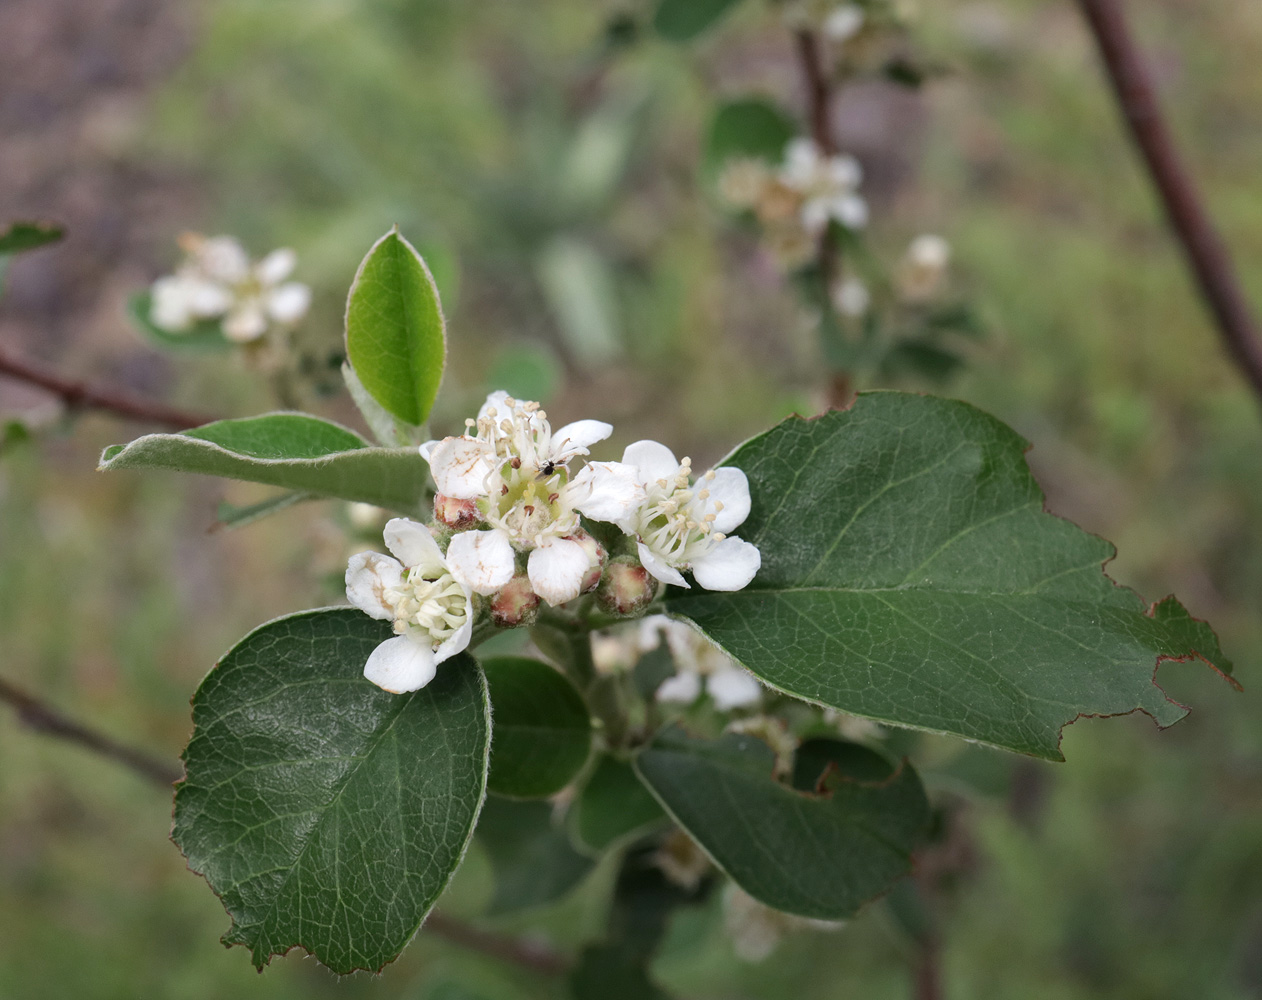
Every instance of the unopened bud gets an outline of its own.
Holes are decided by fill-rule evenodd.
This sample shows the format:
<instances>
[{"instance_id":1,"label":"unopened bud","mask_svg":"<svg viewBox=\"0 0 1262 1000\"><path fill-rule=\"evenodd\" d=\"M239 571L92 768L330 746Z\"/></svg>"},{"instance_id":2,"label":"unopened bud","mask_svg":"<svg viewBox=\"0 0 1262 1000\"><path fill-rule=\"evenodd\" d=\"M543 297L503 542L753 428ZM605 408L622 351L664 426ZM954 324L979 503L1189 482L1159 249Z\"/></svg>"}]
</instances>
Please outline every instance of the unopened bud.
<instances>
[{"instance_id":1,"label":"unopened bud","mask_svg":"<svg viewBox=\"0 0 1262 1000\"><path fill-rule=\"evenodd\" d=\"M492 596L490 609L493 623L499 627L506 628L532 625L535 620L540 601L539 597L533 590L527 576L519 574Z\"/></svg>"},{"instance_id":2,"label":"unopened bud","mask_svg":"<svg viewBox=\"0 0 1262 1000\"><path fill-rule=\"evenodd\" d=\"M596 597L602 609L609 613L624 616L633 616L643 611L655 597L657 589L657 581L637 560L628 556L620 556L611 561L606 568Z\"/></svg>"},{"instance_id":3,"label":"unopened bud","mask_svg":"<svg viewBox=\"0 0 1262 1000\"><path fill-rule=\"evenodd\" d=\"M607 559L607 554L603 546L591 535L581 529L569 536L569 540L576 542L582 546L589 557L590 569L584 577L581 584L581 593L585 593L594 589L600 582Z\"/></svg>"},{"instance_id":4,"label":"unopened bud","mask_svg":"<svg viewBox=\"0 0 1262 1000\"><path fill-rule=\"evenodd\" d=\"M481 515L477 507L476 500L470 499L462 499L436 494L434 501L434 513L437 520L442 524L454 530L466 530L475 526L481 521Z\"/></svg>"}]
</instances>

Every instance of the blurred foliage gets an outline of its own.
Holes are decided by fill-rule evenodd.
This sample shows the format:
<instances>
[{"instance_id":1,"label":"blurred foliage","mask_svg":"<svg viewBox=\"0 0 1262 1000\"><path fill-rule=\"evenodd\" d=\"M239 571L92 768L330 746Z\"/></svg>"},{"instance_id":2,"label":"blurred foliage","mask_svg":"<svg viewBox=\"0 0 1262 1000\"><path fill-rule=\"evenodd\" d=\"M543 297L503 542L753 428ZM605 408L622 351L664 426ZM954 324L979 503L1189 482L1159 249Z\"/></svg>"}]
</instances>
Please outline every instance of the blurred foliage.
<instances>
[{"instance_id":1,"label":"blurred foliage","mask_svg":"<svg viewBox=\"0 0 1262 1000\"><path fill-rule=\"evenodd\" d=\"M557 421L612 411L618 442L665 435L707 461L787 412L819 409L817 343L788 289L710 199L698 176L705 132L717 100L763 90L798 106L789 41L750 4L691 47L664 44L633 28L653 5L573 2L454 4L438 0L212 0L188 9L195 41L184 67L163 86L134 161L190 175L212 194L208 218L170 218L170 237L185 228L238 233L253 249L294 245L317 298L307 333L316 354L337 354L346 287L365 248L394 222L420 246L450 253L440 273L452 342L451 380L433 420L444 431L494 383L542 398ZM959 274L995 337L973 348L950 389L1024 431L1052 508L1119 544L1112 575L1146 593L1180 592L1194 614L1214 620L1246 686L1262 658L1262 433L1257 408L1224 358L1117 121L1072 4L947 0L921 6L922 44L948 70L914 96L868 84L841 98L844 137L868 166L874 249L893 258L916 232L937 231L953 242ZM958 820L934 903L948 996L1229 1000L1262 997L1262 710L1194 666L1165 665L1161 682L1198 711L1166 734L1135 717L1068 729L1065 766L1045 766L942 740L894 734L898 753L915 743L933 794ZM273 614L331 602L347 552L341 508L309 503L240 530L213 532L218 488L162 475L97 477L96 450L120 435L103 417L6 447L0 467L0 667L108 731L174 755L188 737L188 694L234 638ZM260 975L215 943L228 919L167 841L170 801L114 766L24 731L0 712L0 996L26 998L243 997L545 998L563 988L421 935L384 977L339 980L294 955ZM1252 3L1166 0L1132 7L1181 136L1252 291L1261 303L1262 17ZM734 959L716 894L672 920L653 969L656 982L684 997L906 998L914 950L894 907L878 904L839 933L800 932L760 965ZM616 871L602 865L562 903L489 923L572 947L603 925ZM182 395L220 412L251 413L266 405L251 375L218 358L177 359ZM490 864L477 846L442 908L477 917L492 899ZM225 498L244 506L265 496L239 487Z\"/></svg>"}]
</instances>

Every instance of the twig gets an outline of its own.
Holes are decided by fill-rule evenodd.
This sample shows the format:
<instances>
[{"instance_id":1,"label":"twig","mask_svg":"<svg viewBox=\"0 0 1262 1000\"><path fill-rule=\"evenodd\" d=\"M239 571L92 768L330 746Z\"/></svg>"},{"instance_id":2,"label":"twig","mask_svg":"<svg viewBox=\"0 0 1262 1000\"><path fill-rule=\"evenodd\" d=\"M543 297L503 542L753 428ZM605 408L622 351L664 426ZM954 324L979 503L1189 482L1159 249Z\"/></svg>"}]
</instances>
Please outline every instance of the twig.
<instances>
[{"instance_id":1,"label":"twig","mask_svg":"<svg viewBox=\"0 0 1262 1000\"><path fill-rule=\"evenodd\" d=\"M442 937L452 943L503 961L521 966L544 975L555 976L563 975L571 969L569 960L545 946L521 939L495 934L435 911L430 914L422 929Z\"/></svg>"},{"instance_id":2,"label":"twig","mask_svg":"<svg viewBox=\"0 0 1262 1000\"><path fill-rule=\"evenodd\" d=\"M1257 392L1262 397L1262 340L1235 272L1230 255L1210 219L1191 176L1182 161L1160 109L1153 83L1117 0L1077 0L1090 27L1133 140L1139 148L1168 217L1229 352Z\"/></svg>"},{"instance_id":3,"label":"twig","mask_svg":"<svg viewBox=\"0 0 1262 1000\"><path fill-rule=\"evenodd\" d=\"M142 777L167 789L183 775L180 769L143 751L125 745L70 719L35 697L0 678L0 701L6 702L15 708L22 723L36 731L68 741L99 755L125 765Z\"/></svg>"},{"instance_id":4,"label":"twig","mask_svg":"<svg viewBox=\"0 0 1262 1000\"><path fill-rule=\"evenodd\" d=\"M178 430L194 427L209 422L210 418L130 395L119 391L92 385L86 382L67 378L46 368L15 357L4 350L0 350L0 374L37 386L59 397L69 410L93 409L109 412L128 419L157 424Z\"/></svg>"},{"instance_id":5,"label":"twig","mask_svg":"<svg viewBox=\"0 0 1262 1000\"><path fill-rule=\"evenodd\" d=\"M809 120L812 137L818 147L828 156L837 153L837 144L832 132L831 122L833 90L831 79L826 69L821 45L815 32L808 28L800 28L794 32L797 52L805 83Z\"/></svg>"}]
</instances>

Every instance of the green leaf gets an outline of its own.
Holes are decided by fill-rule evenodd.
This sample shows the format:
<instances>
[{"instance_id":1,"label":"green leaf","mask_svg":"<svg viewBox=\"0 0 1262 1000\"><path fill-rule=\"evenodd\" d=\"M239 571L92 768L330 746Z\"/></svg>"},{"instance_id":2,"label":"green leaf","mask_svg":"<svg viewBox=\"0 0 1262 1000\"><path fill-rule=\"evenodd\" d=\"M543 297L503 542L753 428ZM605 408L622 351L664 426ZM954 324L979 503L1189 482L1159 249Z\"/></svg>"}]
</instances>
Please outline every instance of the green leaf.
<instances>
[{"instance_id":1,"label":"green leaf","mask_svg":"<svg viewBox=\"0 0 1262 1000\"><path fill-rule=\"evenodd\" d=\"M478 822L477 835L479 842L486 851L495 875L495 891L487 915L501 915L548 904L566 896L591 870L596 862L574 850L564 832L554 821L552 804L541 802L518 802L490 797Z\"/></svg>"},{"instance_id":2,"label":"green leaf","mask_svg":"<svg viewBox=\"0 0 1262 1000\"><path fill-rule=\"evenodd\" d=\"M1057 760L1061 727L1083 715L1116 715L1142 709L1165 727L1187 714L1154 683L1160 660L1202 658L1226 674L1231 668L1208 625L1190 618L1173 599L1152 612L1138 595L1113 583L1100 568L1115 552L1110 544L1043 510L1043 497L1024 460L1025 441L997 420L962 402L883 391L861 395L852 409L807 420L792 418L737 449L725 462L745 471L750 481L753 510L736 534L760 547L763 567L749 587L737 593L671 592L668 610L687 617L768 685L803 699L887 723L945 733Z\"/></svg>"},{"instance_id":3,"label":"green leaf","mask_svg":"<svg viewBox=\"0 0 1262 1000\"><path fill-rule=\"evenodd\" d=\"M223 501L217 505L217 527L234 529L246 526L296 504L313 499L310 494L302 492L285 492L249 505L239 506Z\"/></svg>"},{"instance_id":4,"label":"green leaf","mask_svg":"<svg viewBox=\"0 0 1262 1000\"><path fill-rule=\"evenodd\" d=\"M305 612L270 622L240 641L206 677L193 700L194 734L184 754L187 776L176 792L173 839L219 897L234 922L223 942L247 946L260 970L274 956L300 946L337 973L379 969L401 952L459 865L471 837L484 793L491 723L485 685L476 663L465 655L445 662L433 682L418 692L393 696L362 678L363 665L374 648L392 635L390 626L349 608Z\"/></svg>"},{"instance_id":5,"label":"green leaf","mask_svg":"<svg viewBox=\"0 0 1262 1000\"><path fill-rule=\"evenodd\" d=\"M571 829L580 845L596 853L602 852L618 841L641 832L666 820L665 814L656 800L639 779L629 763L608 755L602 755L572 809Z\"/></svg>"},{"instance_id":6,"label":"green leaf","mask_svg":"<svg viewBox=\"0 0 1262 1000\"><path fill-rule=\"evenodd\" d=\"M428 468L416 449L370 448L358 435L333 423L298 413L275 413L258 417L220 421L177 434L151 434L104 450L99 467L103 471L122 469L167 469L261 483L320 496L359 501L410 514L419 514L426 489Z\"/></svg>"},{"instance_id":7,"label":"green leaf","mask_svg":"<svg viewBox=\"0 0 1262 1000\"><path fill-rule=\"evenodd\" d=\"M340 368L344 383L352 399L378 443L387 448L417 446L425 440L423 429L419 426L404 423L385 410L368 392L350 365L344 361Z\"/></svg>"},{"instance_id":8,"label":"green leaf","mask_svg":"<svg viewBox=\"0 0 1262 1000\"><path fill-rule=\"evenodd\" d=\"M773 778L775 755L763 742L733 733L715 742L693 738L675 726L661 733L637 758L636 769L669 813L743 890L770 907L807 917L833 920L846 918L910 870L910 855L924 834L930 812L921 783L907 764L881 782L860 782L834 769L822 794L808 794L783 785Z\"/></svg>"},{"instance_id":9,"label":"green leaf","mask_svg":"<svg viewBox=\"0 0 1262 1000\"><path fill-rule=\"evenodd\" d=\"M385 410L406 424L419 425L426 422L442 380L446 354L445 326L437 289L426 265L414 248L395 229L381 238L366 255L351 286L346 310L346 342L348 358L363 386Z\"/></svg>"},{"instance_id":10,"label":"green leaf","mask_svg":"<svg viewBox=\"0 0 1262 1000\"><path fill-rule=\"evenodd\" d=\"M799 127L795 120L769 101L757 98L747 98L726 103L720 107L712 120L706 144L705 159L706 172L716 177L727 161L736 158L762 159L771 164L779 164L783 158L786 145L799 133Z\"/></svg>"},{"instance_id":11,"label":"green leaf","mask_svg":"<svg viewBox=\"0 0 1262 1000\"><path fill-rule=\"evenodd\" d=\"M8 255L34 249L61 240L64 235L64 228L58 224L38 221L19 221L11 223L0 232L0 255Z\"/></svg>"},{"instance_id":12,"label":"green leaf","mask_svg":"<svg viewBox=\"0 0 1262 1000\"><path fill-rule=\"evenodd\" d=\"M740 0L660 0L653 19L654 29L663 37L675 42L685 42L690 41L714 25L737 4Z\"/></svg>"},{"instance_id":13,"label":"green leaf","mask_svg":"<svg viewBox=\"0 0 1262 1000\"><path fill-rule=\"evenodd\" d=\"M670 1000L671 995L665 992L652 981L644 964L618 944L591 945L583 950L574 970L570 975L569 987L574 1000Z\"/></svg>"},{"instance_id":14,"label":"green leaf","mask_svg":"<svg viewBox=\"0 0 1262 1000\"><path fill-rule=\"evenodd\" d=\"M223 351L231 349L234 345L223 333L221 323L216 320L201 320L184 332L173 332L162 328L153 323L151 318L152 296L148 290L133 294L128 300L127 309L129 317L140 332L161 347L205 351Z\"/></svg>"},{"instance_id":15,"label":"green leaf","mask_svg":"<svg viewBox=\"0 0 1262 1000\"><path fill-rule=\"evenodd\" d=\"M494 793L520 798L542 798L560 791L580 772L591 751L591 721L587 706L571 682L562 673L540 661L521 657L489 659L484 664L495 720L489 787Z\"/></svg>"}]
</instances>

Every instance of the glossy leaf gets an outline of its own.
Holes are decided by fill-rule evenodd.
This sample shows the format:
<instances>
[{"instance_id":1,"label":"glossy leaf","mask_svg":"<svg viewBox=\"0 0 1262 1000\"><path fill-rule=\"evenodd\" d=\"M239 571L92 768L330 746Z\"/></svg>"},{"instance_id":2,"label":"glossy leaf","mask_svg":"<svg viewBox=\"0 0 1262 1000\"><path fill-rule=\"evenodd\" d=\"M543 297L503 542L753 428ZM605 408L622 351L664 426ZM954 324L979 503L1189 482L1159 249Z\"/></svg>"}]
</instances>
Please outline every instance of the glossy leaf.
<instances>
[{"instance_id":1,"label":"glossy leaf","mask_svg":"<svg viewBox=\"0 0 1262 1000\"><path fill-rule=\"evenodd\" d=\"M519 798L542 798L560 791L579 773L589 756L591 745L591 721L587 706L571 682L562 673L540 661L522 657L507 657L487 660L484 664L495 720L489 787L492 792Z\"/></svg>"},{"instance_id":2,"label":"glossy leaf","mask_svg":"<svg viewBox=\"0 0 1262 1000\"><path fill-rule=\"evenodd\" d=\"M1167 699L1153 678L1160 660L1202 657L1227 674L1231 669L1208 626L1189 617L1173 598L1151 609L1135 594L1114 584L1101 570L1114 548L1043 509L1043 497L1024 460L1025 441L997 420L962 402L887 392L861 395L852 409L807 420L792 418L742 446L724 461L747 472L752 496L752 512L737 534L760 547L763 566L749 587L736 593L671 592L667 608L687 617L764 682L791 695L891 724L947 733L1046 758L1060 759L1060 729L1082 715L1115 715L1143 709L1164 727L1181 719L1187 709Z\"/></svg>"},{"instance_id":3,"label":"glossy leaf","mask_svg":"<svg viewBox=\"0 0 1262 1000\"><path fill-rule=\"evenodd\" d=\"M687 42L695 38L714 25L734 7L740 0L660 0L653 18L654 29L663 37L676 42Z\"/></svg>"},{"instance_id":4,"label":"glossy leaf","mask_svg":"<svg viewBox=\"0 0 1262 1000\"><path fill-rule=\"evenodd\" d=\"M166 469L261 483L320 496L365 502L405 513L418 513L423 504L427 481L428 466L415 449L372 448L355 433L327 421L297 413L275 413L258 417L221 421L176 434L153 434L104 450L99 467L102 471L128 469Z\"/></svg>"},{"instance_id":5,"label":"glossy leaf","mask_svg":"<svg viewBox=\"0 0 1262 1000\"><path fill-rule=\"evenodd\" d=\"M127 313L138 330L157 345L166 348L208 351L227 351L235 345L223 334L221 322L215 320L202 320L192 325L188 330L181 332L170 331L156 325L151 318L152 298L150 291L134 293L128 300Z\"/></svg>"},{"instance_id":6,"label":"glossy leaf","mask_svg":"<svg viewBox=\"0 0 1262 1000\"><path fill-rule=\"evenodd\" d=\"M329 609L288 616L263 625L233 648L204 680L193 701L194 735L184 755L187 777L177 790L173 837L194 871L203 874L233 919L224 943L245 945L259 968L294 947L302 947L337 973L379 969L400 953L454 873L470 840L484 793L490 726L485 684L476 663L466 655L444 662L435 680L418 692L393 696L362 677L364 661L392 629L354 609Z\"/></svg>"},{"instance_id":7,"label":"glossy leaf","mask_svg":"<svg viewBox=\"0 0 1262 1000\"><path fill-rule=\"evenodd\" d=\"M0 231L0 255L8 255L34 249L61 240L64 235L64 229L60 224L38 221L15 221Z\"/></svg>"},{"instance_id":8,"label":"glossy leaf","mask_svg":"<svg viewBox=\"0 0 1262 1000\"><path fill-rule=\"evenodd\" d=\"M394 228L374 244L362 262L349 293L346 316L346 343L348 359L363 386L385 410L406 424L419 425L426 422L441 383L446 355L445 326L436 286L421 256Z\"/></svg>"},{"instance_id":9,"label":"glossy leaf","mask_svg":"<svg viewBox=\"0 0 1262 1000\"><path fill-rule=\"evenodd\" d=\"M910 853L920 843L929 819L928 803L918 778L907 764L881 783L860 782L839 771L828 771L829 780L820 795L787 787L772 777L776 758L768 746L749 736L731 734L715 741L693 738L674 726L663 733L637 757L636 769L670 814L744 891L770 907L810 918L845 919L911 869Z\"/></svg>"},{"instance_id":10,"label":"glossy leaf","mask_svg":"<svg viewBox=\"0 0 1262 1000\"><path fill-rule=\"evenodd\" d=\"M582 881L594 866L594 861L574 850L563 830L555 820L552 804L542 802L519 802L491 797L487 802L478 823L477 836L491 863L495 879L494 895L488 908L488 915L501 915L548 904L565 896Z\"/></svg>"},{"instance_id":11,"label":"glossy leaf","mask_svg":"<svg viewBox=\"0 0 1262 1000\"><path fill-rule=\"evenodd\" d=\"M608 755L602 755L571 810L571 828L579 844L594 852L602 852L618 841L666 821L665 814L656 800L639 779L630 763Z\"/></svg>"},{"instance_id":12,"label":"glossy leaf","mask_svg":"<svg viewBox=\"0 0 1262 1000\"><path fill-rule=\"evenodd\" d=\"M800 132L797 123L783 111L766 100L758 98L745 98L722 105L713 117L707 140L705 158L707 171L717 174L728 160L739 158L761 159L771 164L779 164L783 158L786 145Z\"/></svg>"}]
</instances>

